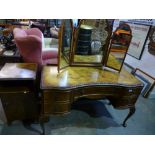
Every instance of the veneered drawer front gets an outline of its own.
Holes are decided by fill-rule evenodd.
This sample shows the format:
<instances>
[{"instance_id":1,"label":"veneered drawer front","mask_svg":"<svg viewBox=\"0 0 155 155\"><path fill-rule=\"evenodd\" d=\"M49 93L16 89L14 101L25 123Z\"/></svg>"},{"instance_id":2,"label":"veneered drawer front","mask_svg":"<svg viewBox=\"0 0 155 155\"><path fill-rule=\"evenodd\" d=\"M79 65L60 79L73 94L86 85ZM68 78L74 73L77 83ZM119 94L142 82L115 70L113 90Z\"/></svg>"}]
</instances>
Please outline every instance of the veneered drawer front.
<instances>
[{"instance_id":1,"label":"veneered drawer front","mask_svg":"<svg viewBox=\"0 0 155 155\"><path fill-rule=\"evenodd\" d=\"M55 104L54 110L54 114L64 114L69 112L70 110L70 104Z\"/></svg>"},{"instance_id":2,"label":"veneered drawer front","mask_svg":"<svg viewBox=\"0 0 155 155\"><path fill-rule=\"evenodd\" d=\"M133 107L135 104L138 97L137 93L136 95L132 94L134 95L126 96L112 97L112 99L110 99L112 104L115 108L121 109L125 109L129 107Z\"/></svg>"},{"instance_id":3,"label":"veneered drawer front","mask_svg":"<svg viewBox=\"0 0 155 155\"><path fill-rule=\"evenodd\" d=\"M108 87L104 86L106 87L88 87L84 88L84 94L110 94L114 93L114 91L113 87Z\"/></svg>"},{"instance_id":4,"label":"veneered drawer front","mask_svg":"<svg viewBox=\"0 0 155 155\"><path fill-rule=\"evenodd\" d=\"M133 87L129 88L121 87L117 87L115 90L115 92L119 95L124 96L128 96L138 94L136 95L140 94L142 87L135 87L137 88Z\"/></svg>"},{"instance_id":5,"label":"veneered drawer front","mask_svg":"<svg viewBox=\"0 0 155 155\"><path fill-rule=\"evenodd\" d=\"M44 100L49 100L54 99L56 101L69 101L71 97L70 92L71 91L44 91L43 93L44 97Z\"/></svg>"},{"instance_id":6,"label":"veneered drawer front","mask_svg":"<svg viewBox=\"0 0 155 155\"><path fill-rule=\"evenodd\" d=\"M64 114L69 112L70 111L71 97L71 92L69 91L43 91L43 101L44 113L47 114Z\"/></svg>"},{"instance_id":7,"label":"veneered drawer front","mask_svg":"<svg viewBox=\"0 0 155 155\"><path fill-rule=\"evenodd\" d=\"M48 114L52 111L54 110L54 106L51 106L48 102L48 104L44 102L43 108L44 110L44 114Z\"/></svg>"},{"instance_id":8,"label":"veneered drawer front","mask_svg":"<svg viewBox=\"0 0 155 155\"><path fill-rule=\"evenodd\" d=\"M52 104L53 103L48 102L48 104L44 104L44 113L47 114L64 114L69 112L70 110L70 103L60 104L56 102Z\"/></svg>"},{"instance_id":9,"label":"veneered drawer front","mask_svg":"<svg viewBox=\"0 0 155 155\"><path fill-rule=\"evenodd\" d=\"M95 96L104 95L102 96L106 95L110 95L114 93L114 89L112 87L108 87L104 86L106 87L90 87L78 88L74 90L74 98L81 97L85 97L91 95L91 96Z\"/></svg>"}]
</instances>

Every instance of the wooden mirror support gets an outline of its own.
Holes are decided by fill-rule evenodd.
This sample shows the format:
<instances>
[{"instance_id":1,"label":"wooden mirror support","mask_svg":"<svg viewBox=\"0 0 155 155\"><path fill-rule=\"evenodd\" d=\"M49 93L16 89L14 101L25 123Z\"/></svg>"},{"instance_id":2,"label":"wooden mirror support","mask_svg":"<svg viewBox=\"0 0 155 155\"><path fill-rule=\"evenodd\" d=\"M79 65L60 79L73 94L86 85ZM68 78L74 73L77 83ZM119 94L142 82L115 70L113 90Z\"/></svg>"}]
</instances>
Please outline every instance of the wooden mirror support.
<instances>
[{"instance_id":1,"label":"wooden mirror support","mask_svg":"<svg viewBox=\"0 0 155 155\"><path fill-rule=\"evenodd\" d=\"M111 34L108 30L108 23L106 19L82 19L76 28L74 28L73 45L73 47L71 53L70 65L73 66L102 66L104 57L106 55L108 47L107 45L109 44L109 39Z\"/></svg>"},{"instance_id":2,"label":"wooden mirror support","mask_svg":"<svg viewBox=\"0 0 155 155\"><path fill-rule=\"evenodd\" d=\"M62 21L62 24L59 31L59 49L58 56L59 54L58 59L58 72L62 69L68 66L69 66L70 62L70 56L72 49L72 43L73 27L73 23L71 19L67 19Z\"/></svg>"},{"instance_id":3,"label":"wooden mirror support","mask_svg":"<svg viewBox=\"0 0 155 155\"><path fill-rule=\"evenodd\" d=\"M125 59L126 55L127 52L132 38L132 33L129 25L124 23L122 24L120 24L120 25L113 33L111 37L109 46L108 53L105 63L105 68L109 68L115 70L119 72L121 69Z\"/></svg>"}]
</instances>

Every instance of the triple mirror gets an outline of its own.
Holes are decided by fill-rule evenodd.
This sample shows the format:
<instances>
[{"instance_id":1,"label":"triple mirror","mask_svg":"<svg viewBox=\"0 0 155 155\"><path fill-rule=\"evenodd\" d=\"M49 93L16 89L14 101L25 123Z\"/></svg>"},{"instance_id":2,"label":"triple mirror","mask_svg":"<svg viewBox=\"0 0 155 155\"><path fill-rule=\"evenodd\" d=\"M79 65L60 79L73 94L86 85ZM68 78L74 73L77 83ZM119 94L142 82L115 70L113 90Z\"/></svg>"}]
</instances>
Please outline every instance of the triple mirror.
<instances>
[{"instance_id":1,"label":"triple mirror","mask_svg":"<svg viewBox=\"0 0 155 155\"><path fill-rule=\"evenodd\" d=\"M110 38L111 32L108 28L108 23L106 19L85 19L77 20L67 19L62 21L62 24L59 33L59 65L58 70L68 66L68 65L73 66L102 66L103 64L103 60L105 59L107 51L109 38Z\"/></svg>"},{"instance_id":2,"label":"triple mirror","mask_svg":"<svg viewBox=\"0 0 155 155\"><path fill-rule=\"evenodd\" d=\"M65 19L67 20L63 20L59 33L59 62L58 71L68 66L104 66L120 71L129 46L132 37L131 32L130 26L126 24L122 24L112 33L108 27L108 23L106 19L85 19L79 20Z\"/></svg>"}]
</instances>

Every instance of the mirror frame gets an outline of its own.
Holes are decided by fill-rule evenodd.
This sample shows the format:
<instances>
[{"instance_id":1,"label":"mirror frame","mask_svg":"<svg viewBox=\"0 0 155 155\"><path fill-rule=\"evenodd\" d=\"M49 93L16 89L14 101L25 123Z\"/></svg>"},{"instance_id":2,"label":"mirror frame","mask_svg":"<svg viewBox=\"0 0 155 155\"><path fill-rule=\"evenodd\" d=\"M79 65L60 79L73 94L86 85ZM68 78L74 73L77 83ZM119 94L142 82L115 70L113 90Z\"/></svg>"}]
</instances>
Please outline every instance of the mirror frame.
<instances>
[{"instance_id":1,"label":"mirror frame","mask_svg":"<svg viewBox=\"0 0 155 155\"><path fill-rule=\"evenodd\" d=\"M103 66L103 62L104 62L107 55L109 42L110 41L110 37L112 32L109 28L109 24L106 18L105 20L106 24L106 28L105 26L104 30L107 31L107 37L105 41L105 54L103 51L101 62L75 62L74 59L75 54L77 45L78 36L78 32L80 28L80 27L85 19L81 19L77 27L78 28L73 28L73 42L72 40L73 45L70 57L70 66L85 66L83 67L87 66L94 67L92 66L96 67L100 67Z\"/></svg>"},{"instance_id":2,"label":"mirror frame","mask_svg":"<svg viewBox=\"0 0 155 155\"><path fill-rule=\"evenodd\" d=\"M72 31L71 40L70 47L70 51L68 55L68 57L64 54L62 50L63 50L63 46L62 48L63 44L63 38L65 30L65 25L66 19L64 19L62 22L61 27L60 26L58 37L59 35L58 40L58 72L62 69L63 69L69 66L70 64L70 60L72 48L73 40L73 31L74 33L73 28L73 23L72 19L67 19L68 20L70 20L70 24ZM67 65L65 67L61 67L61 56L63 57Z\"/></svg>"},{"instance_id":3,"label":"mirror frame","mask_svg":"<svg viewBox=\"0 0 155 155\"><path fill-rule=\"evenodd\" d=\"M120 72L124 63L124 61L126 57L128 50L129 47L132 39L132 31L129 25L125 23L121 23L123 24L120 24L112 34L110 39L108 51L107 56L105 60L105 62L104 66L116 71ZM126 51L124 55L124 57L121 64L120 69L117 69L113 67L107 65L109 56L110 54L110 50L112 45L111 41L112 43L112 40L113 34L117 32L117 30L121 28L123 26L128 26L130 34L129 36L131 36L129 41L129 45L127 47Z\"/></svg>"}]
</instances>

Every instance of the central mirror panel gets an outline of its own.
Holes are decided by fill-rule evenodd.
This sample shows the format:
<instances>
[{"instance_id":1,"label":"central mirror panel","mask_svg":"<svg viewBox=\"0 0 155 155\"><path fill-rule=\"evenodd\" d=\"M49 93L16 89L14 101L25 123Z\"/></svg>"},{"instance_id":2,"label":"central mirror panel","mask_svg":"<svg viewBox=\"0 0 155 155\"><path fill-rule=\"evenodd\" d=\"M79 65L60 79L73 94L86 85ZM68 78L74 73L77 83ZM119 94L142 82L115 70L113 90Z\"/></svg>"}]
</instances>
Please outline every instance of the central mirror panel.
<instances>
[{"instance_id":1,"label":"central mirror panel","mask_svg":"<svg viewBox=\"0 0 155 155\"><path fill-rule=\"evenodd\" d=\"M75 65L94 66L102 66L103 59L107 52L107 47L109 39L108 40L110 33L109 35L108 27L108 23L106 19L81 19L77 28L74 28L74 39L73 50L71 54L71 65Z\"/></svg>"}]
</instances>

